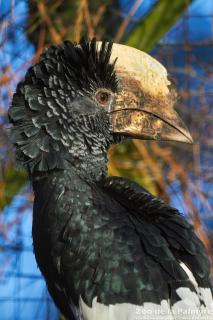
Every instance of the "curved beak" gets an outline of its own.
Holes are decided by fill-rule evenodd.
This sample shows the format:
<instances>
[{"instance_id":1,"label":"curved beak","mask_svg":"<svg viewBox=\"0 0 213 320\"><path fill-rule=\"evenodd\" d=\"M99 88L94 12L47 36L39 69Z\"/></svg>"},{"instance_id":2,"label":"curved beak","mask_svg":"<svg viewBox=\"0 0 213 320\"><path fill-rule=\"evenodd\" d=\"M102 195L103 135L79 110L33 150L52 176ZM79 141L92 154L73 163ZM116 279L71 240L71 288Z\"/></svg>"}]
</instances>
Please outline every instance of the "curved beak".
<instances>
[{"instance_id":1,"label":"curved beak","mask_svg":"<svg viewBox=\"0 0 213 320\"><path fill-rule=\"evenodd\" d=\"M156 60L147 54L134 48L117 44L113 44L111 59L113 61L117 58L115 66L115 71L118 78L121 90L115 97L115 102L109 113L111 118L112 128L112 132L136 138L148 140L170 140L190 143L194 142L188 130L174 109L177 98L176 92L168 78L166 69Z\"/></svg>"},{"instance_id":2,"label":"curved beak","mask_svg":"<svg viewBox=\"0 0 213 320\"><path fill-rule=\"evenodd\" d=\"M152 101L154 105L150 105L151 98L147 99L147 105L146 103L146 98L143 105L139 100L137 104L133 103L131 98L123 97L121 92L117 97L114 109L110 111L113 132L132 137L145 140L175 141L189 143L193 143L193 140L187 128L175 110L168 105L165 105L161 107L162 101Z\"/></svg>"}]
</instances>

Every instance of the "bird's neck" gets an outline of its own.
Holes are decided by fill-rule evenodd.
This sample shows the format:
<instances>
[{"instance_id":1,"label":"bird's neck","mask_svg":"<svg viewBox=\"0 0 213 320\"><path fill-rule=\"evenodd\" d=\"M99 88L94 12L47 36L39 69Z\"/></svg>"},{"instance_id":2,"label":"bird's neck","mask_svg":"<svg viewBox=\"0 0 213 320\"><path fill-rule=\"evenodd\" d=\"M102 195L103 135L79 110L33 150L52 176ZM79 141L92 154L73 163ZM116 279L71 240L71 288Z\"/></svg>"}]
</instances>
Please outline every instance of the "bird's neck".
<instances>
[{"instance_id":1,"label":"bird's neck","mask_svg":"<svg viewBox=\"0 0 213 320\"><path fill-rule=\"evenodd\" d=\"M73 171L84 180L92 182L92 181L96 182L101 180L102 179L107 176L107 154L105 153L97 153L95 157L92 153L85 153L83 158L81 157L72 157L70 158L70 162L67 163L67 169Z\"/></svg>"},{"instance_id":2,"label":"bird's neck","mask_svg":"<svg viewBox=\"0 0 213 320\"><path fill-rule=\"evenodd\" d=\"M109 124L106 116L101 113L95 117L82 117L77 120L79 121L75 123L75 134L70 141L70 146L68 149L68 153L66 156L67 169L73 170L86 181L98 181L103 178L107 176L107 152L110 145L114 140L108 129ZM87 127L89 122L89 128Z\"/></svg>"},{"instance_id":3,"label":"bird's neck","mask_svg":"<svg viewBox=\"0 0 213 320\"><path fill-rule=\"evenodd\" d=\"M85 135L78 134L77 140L73 141L72 147L69 151L68 155L66 155L66 170L69 170L73 171L85 181L92 181L96 182L107 176L107 151L109 146L106 141L102 135L95 137L90 136L85 139Z\"/></svg>"}]
</instances>

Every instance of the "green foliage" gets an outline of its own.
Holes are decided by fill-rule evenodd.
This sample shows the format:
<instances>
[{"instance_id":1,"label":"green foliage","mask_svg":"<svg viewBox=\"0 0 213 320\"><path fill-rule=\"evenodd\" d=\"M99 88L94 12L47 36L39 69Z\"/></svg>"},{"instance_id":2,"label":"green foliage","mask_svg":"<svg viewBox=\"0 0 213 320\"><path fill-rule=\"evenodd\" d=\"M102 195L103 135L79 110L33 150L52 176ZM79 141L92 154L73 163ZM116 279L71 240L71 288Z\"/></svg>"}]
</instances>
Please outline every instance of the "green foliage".
<instances>
[{"instance_id":1,"label":"green foliage","mask_svg":"<svg viewBox=\"0 0 213 320\"><path fill-rule=\"evenodd\" d=\"M176 1L166 0L159 0L153 7L145 18L138 22L136 26L132 29L126 37L125 36L124 43L127 45L132 46L144 51L150 51L157 43L160 39L174 24L183 14L186 9L193 0L180 0Z\"/></svg>"},{"instance_id":2,"label":"green foliage","mask_svg":"<svg viewBox=\"0 0 213 320\"><path fill-rule=\"evenodd\" d=\"M127 142L119 145L111 149L112 151L108 167L108 171L109 175L116 176L122 176L127 178L143 186L147 189L153 194L158 194L158 192L155 181L154 182L150 174L145 167L141 168L141 163L144 159L141 159L141 155L139 155L135 146L131 140Z\"/></svg>"},{"instance_id":3,"label":"green foliage","mask_svg":"<svg viewBox=\"0 0 213 320\"><path fill-rule=\"evenodd\" d=\"M27 179L27 175L24 171L20 171L15 168L15 167L11 165L4 169L3 178L0 182L0 196L1 194L0 201L0 211L7 205L9 204L14 197L26 183Z\"/></svg>"}]
</instances>

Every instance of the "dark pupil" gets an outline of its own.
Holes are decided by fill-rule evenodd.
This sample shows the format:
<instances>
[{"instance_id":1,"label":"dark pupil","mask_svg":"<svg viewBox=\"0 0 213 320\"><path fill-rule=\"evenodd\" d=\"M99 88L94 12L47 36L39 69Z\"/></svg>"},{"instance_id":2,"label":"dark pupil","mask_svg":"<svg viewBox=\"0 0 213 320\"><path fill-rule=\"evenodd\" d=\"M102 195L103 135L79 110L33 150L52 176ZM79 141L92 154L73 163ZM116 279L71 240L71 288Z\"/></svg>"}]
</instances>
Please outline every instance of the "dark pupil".
<instances>
[{"instance_id":1,"label":"dark pupil","mask_svg":"<svg viewBox=\"0 0 213 320\"><path fill-rule=\"evenodd\" d=\"M100 92L99 97L101 103L106 103L108 100L108 94L106 93L101 93Z\"/></svg>"}]
</instances>

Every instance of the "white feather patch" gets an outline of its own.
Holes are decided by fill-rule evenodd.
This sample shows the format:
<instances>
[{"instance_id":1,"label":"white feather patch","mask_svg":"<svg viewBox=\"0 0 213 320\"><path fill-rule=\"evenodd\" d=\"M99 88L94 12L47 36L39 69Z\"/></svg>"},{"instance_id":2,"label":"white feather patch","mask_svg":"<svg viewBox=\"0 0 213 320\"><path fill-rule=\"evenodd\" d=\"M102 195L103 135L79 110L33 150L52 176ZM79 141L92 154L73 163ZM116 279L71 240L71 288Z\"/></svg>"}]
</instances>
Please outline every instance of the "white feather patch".
<instances>
[{"instance_id":1,"label":"white feather patch","mask_svg":"<svg viewBox=\"0 0 213 320\"><path fill-rule=\"evenodd\" d=\"M144 303L143 306L134 305L129 303L120 303L108 306L98 302L96 296L93 300L91 308L85 303L81 297L79 301L81 320L213 320L213 299L211 291L209 288L200 288L197 283L192 273L186 265L181 262L181 266L188 276L189 279L194 285L196 292L192 292L188 287L181 287L176 290L176 293L180 299L174 305L170 306L170 301L162 300L161 304L157 304L149 302Z\"/></svg>"},{"instance_id":2,"label":"white feather patch","mask_svg":"<svg viewBox=\"0 0 213 320\"><path fill-rule=\"evenodd\" d=\"M194 277L194 276L188 267L182 262L181 261L180 265L184 271L185 271L188 276L189 280L192 282L196 289L198 286L198 285Z\"/></svg>"},{"instance_id":3,"label":"white feather patch","mask_svg":"<svg viewBox=\"0 0 213 320\"><path fill-rule=\"evenodd\" d=\"M127 303L122 303L108 306L100 303L97 301L97 297L93 298L92 307L87 306L81 297L79 302L80 308L81 320L151 320L213 320L213 301L210 289L206 288L199 288L200 292L200 296L188 288L181 288L176 289L177 296L181 299L171 307L169 302L163 299L160 305L147 302L140 306ZM205 305L200 303L201 295L203 300L205 300Z\"/></svg>"},{"instance_id":4,"label":"white feather patch","mask_svg":"<svg viewBox=\"0 0 213 320\"><path fill-rule=\"evenodd\" d=\"M143 306L139 306L128 303L121 303L107 306L97 302L97 297L93 299L91 308L87 306L81 298L80 299L81 320L85 320L161 320L174 320L173 316L170 309L168 302L165 300L162 301L160 305L152 303L145 302Z\"/></svg>"}]
</instances>

